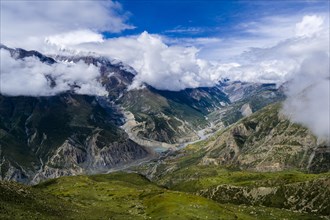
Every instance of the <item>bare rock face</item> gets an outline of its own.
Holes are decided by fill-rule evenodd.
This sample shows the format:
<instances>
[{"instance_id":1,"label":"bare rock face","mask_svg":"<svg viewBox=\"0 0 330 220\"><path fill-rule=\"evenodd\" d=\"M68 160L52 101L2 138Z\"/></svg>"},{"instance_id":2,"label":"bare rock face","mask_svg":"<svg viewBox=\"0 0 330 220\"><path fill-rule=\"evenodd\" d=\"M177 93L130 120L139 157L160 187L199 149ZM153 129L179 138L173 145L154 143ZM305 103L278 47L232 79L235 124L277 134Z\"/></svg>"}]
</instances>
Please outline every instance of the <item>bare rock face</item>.
<instances>
[{"instance_id":1,"label":"bare rock face","mask_svg":"<svg viewBox=\"0 0 330 220\"><path fill-rule=\"evenodd\" d=\"M124 143L109 143L101 148L99 147L98 140L99 133L97 133L90 137L89 137L86 145L79 145L79 143L75 143L71 140L67 140L58 148L54 154L40 169L30 182L33 184L40 182L41 180L63 176L83 174L99 173L106 172L111 169L119 166L128 164L140 159L142 159L149 155L150 152L146 149L129 140Z\"/></svg>"},{"instance_id":2,"label":"bare rock face","mask_svg":"<svg viewBox=\"0 0 330 220\"><path fill-rule=\"evenodd\" d=\"M207 152L201 163L202 164L211 160L217 164L237 166L243 169L248 169L258 171L278 171L290 169L297 169L314 172L329 171L328 167L329 147L317 145L317 139L308 129L293 123L277 112L281 105L271 105L247 118L242 119L241 121L222 132L215 140L208 143L205 148Z\"/></svg>"},{"instance_id":3,"label":"bare rock face","mask_svg":"<svg viewBox=\"0 0 330 220\"><path fill-rule=\"evenodd\" d=\"M131 90L124 94L118 101L127 114L127 122L124 129L140 143L150 143L155 142L157 146L162 145L167 146L172 145L172 146L198 139L196 132L201 129L205 128L210 123L204 117L211 111L221 106L220 102L228 102L225 95L218 89L214 91L210 89L200 88L185 90L176 92L170 91L162 91L148 87L138 90Z\"/></svg>"},{"instance_id":4,"label":"bare rock face","mask_svg":"<svg viewBox=\"0 0 330 220\"><path fill-rule=\"evenodd\" d=\"M64 175L75 175L84 173L103 172L115 167L128 164L149 156L151 152L128 138L128 135L120 128L122 116L116 108L105 102L94 97L77 95L68 93L57 96L37 98L31 97L10 97L0 96L0 117L1 121L0 134L0 163L1 179L30 183L36 183L44 179L58 177Z\"/></svg>"},{"instance_id":5,"label":"bare rock face","mask_svg":"<svg viewBox=\"0 0 330 220\"><path fill-rule=\"evenodd\" d=\"M111 169L132 163L150 156L151 152L146 148L142 147L131 140L128 140L122 143L115 142L113 143L109 143L101 148L97 142L97 134L89 138L86 145L82 145L72 142L72 140L66 140L54 153L47 161L42 161L40 158L40 165L32 169L24 168L16 164L12 165L12 162L3 160L1 166L2 170L0 180L12 180L32 184L36 184L43 180L51 178L56 178L62 176L67 176L83 174L100 173L104 173ZM5 166L7 167L5 171Z\"/></svg>"},{"instance_id":6,"label":"bare rock face","mask_svg":"<svg viewBox=\"0 0 330 220\"><path fill-rule=\"evenodd\" d=\"M27 175L32 174L34 174L31 172L27 173L25 170L20 167L21 168L17 168L11 164L11 162L4 157L1 160L1 171L0 180L14 180L18 182L26 182Z\"/></svg>"},{"instance_id":7,"label":"bare rock face","mask_svg":"<svg viewBox=\"0 0 330 220\"><path fill-rule=\"evenodd\" d=\"M241 114L245 117L249 116L253 113L251 108L249 104L247 103L243 105L240 110Z\"/></svg>"}]
</instances>

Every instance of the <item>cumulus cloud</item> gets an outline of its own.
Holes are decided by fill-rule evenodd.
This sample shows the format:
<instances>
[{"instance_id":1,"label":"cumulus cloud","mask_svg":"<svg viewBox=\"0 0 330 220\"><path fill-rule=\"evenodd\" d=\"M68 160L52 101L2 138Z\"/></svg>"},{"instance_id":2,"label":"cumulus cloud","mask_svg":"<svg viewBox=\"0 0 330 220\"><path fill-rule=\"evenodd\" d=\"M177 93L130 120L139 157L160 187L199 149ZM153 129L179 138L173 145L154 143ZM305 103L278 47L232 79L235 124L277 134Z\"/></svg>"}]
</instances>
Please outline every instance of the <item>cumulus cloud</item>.
<instances>
[{"instance_id":1,"label":"cumulus cloud","mask_svg":"<svg viewBox=\"0 0 330 220\"><path fill-rule=\"evenodd\" d=\"M100 37L92 34L91 31L96 32L108 32L117 33L127 29L135 28L131 25L127 24L128 13L124 12L121 6L118 2L110 1L26 1L1 1L1 17L0 21L1 31L1 39L2 43L10 47L21 47L27 49L33 49L42 50L44 46L44 41L46 37L56 41L62 37L62 42L68 43L73 40L74 36L80 33L79 38L87 38L87 41L94 40L99 41ZM74 40L77 44L78 37ZM62 35L66 32L65 36Z\"/></svg>"},{"instance_id":2,"label":"cumulus cloud","mask_svg":"<svg viewBox=\"0 0 330 220\"><path fill-rule=\"evenodd\" d=\"M310 54L303 62L299 70L298 70L289 84L287 93L288 97L286 101L284 102L283 111L292 121L303 124L310 129L323 141L330 143L330 91L329 58L329 54L322 52Z\"/></svg>"},{"instance_id":3,"label":"cumulus cloud","mask_svg":"<svg viewBox=\"0 0 330 220\"><path fill-rule=\"evenodd\" d=\"M132 87L138 87L145 83L149 84L159 89L176 90L205 86L213 86L222 78L230 78L235 80L280 83L288 79L300 65L305 55L321 47L325 48L327 36L319 36L328 22L324 16L312 15L305 16L299 21L297 16L285 18L281 17L269 17L257 22L242 24L236 28L241 28L243 33L255 36L251 39L236 38L230 40L217 38L173 39L145 32L139 35L104 39L100 31L117 32L134 27L127 24L127 15L122 9L119 3L112 1L67 1L55 2L51 1L29 2L23 1L19 3L6 1L1 3L2 9L1 25L7 32L1 32L3 43L17 47L21 46L28 49L39 49L43 52L54 53L59 49L65 49L99 53L122 61L133 67L138 72ZM224 62L215 61L222 57L230 57L248 49L244 54L234 59ZM259 46L259 48L247 48L252 46ZM283 41L274 46L279 40Z\"/></svg>"},{"instance_id":4,"label":"cumulus cloud","mask_svg":"<svg viewBox=\"0 0 330 220\"><path fill-rule=\"evenodd\" d=\"M102 32L118 33L124 30L135 28L131 25L127 24L129 13L124 12L120 4L114 1L22 1L1 1L1 17L0 21L1 33L1 42L7 46L12 47L20 47L29 50L38 50L44 53L57 53L59 49L65 49L70 45L75 45L92 42L100 44L103 40ZM5 51L1 49L1 94L10 95L19 95L42 96L54 95L67 90L73 90L80 94L101 95L106 93L104 89L97 80L99 73L98 68L92 65L89 66L83 63L72 64L64 63L58 63L51 65L44 64L37 59L32 57L26 58L23 60L15 60ZM57 86L51 85L53 80Z\"/></svg>"},{"instance_id":5,"label":"cumulus cloud","mask_svg":"<svg viewBox=\"0 0 330 220\"><path fill-rule=\"evenodd\" d=\"M177 91L187 88L193 88L205 86L213 86L217 84L225 71L238 64L233 63L229 63L221 65L198 58L198 49L192 46L188 47L176 45L170 46L164 43L164 39L160 36L143 32L142 34L135 36L115 38L108 39L101 43L93 43L77 45L70 47L85 51L93 51L106 56L120 60L134 68L138 73L131 88L136 88L141 86L146 83L158 89Z\"/></svg>"},{"instance_id":6,"label":"cumulus cloud","mask_svg":"<svg viewBox=\"0 0 330 220\"><path fill-rule=\"evenodd\" d=\"M146 83L156 88L175 91L187 88L192 88L206 86L214 86L222 78L229 78L233 80L267 83L282 83L290 79L296 73L303 61L309 54L326 50L329 44L328 32L323 17L319 16L304 16L296 25L292 24L292 31L289 38L278 43L271 47L257 48L253 48L237 57L234 62L228 62L210 61L199 57L200 50L195 46L177 43L161 36L152 34L145 32L140 35L134 36L106 39L101 43L93 43L76 45L71 47L79 50L88 51L93 51L109 57L118 59L132 66L138 73L132 87L134 88ZM221 42L221 39L197 39L196 44L216 43ZM303 34L299 24L310 27L315 26L313 34ZM300 29L299 34L295 35L296 26ZM186 43L192 42L187 38ZM314 24L307 25L308 21ZM168 42L173 44L166 44Z\"/></svg>"},{"instance_id":7,"label":"cumulus cloud","mask_svg":"<svg viewBox=\"0 0 330 220\"><path fill-rule=\"evenodd\" d=\"M40 60L35 57L27 57L23 59L17 59L12 58L7 50L2 49L0 50L1 56L1 69L0 92L2 95L17 96L21 95L28 96L48 96L55 95L59 93L71 90L78 94L99 95L106 95L107 93L98 80L99 74L99 68L93 65L88 65L82 62L74 63L55 63L50 65L40 62Z\"/></svg>"},{"instance_id":8,"label":"cumulus cloud","mask_svg":"<svg viewBox=\"0 0 330 220\"><path fill-rule=\"evenodd\" d=\"M303 17L302 21L296 24L296 35L299 36L311 36L321 31L322 30L322 26L324 22L324 20L322 17L314 15L309 15Z\"/></svg>"}]
</instances>

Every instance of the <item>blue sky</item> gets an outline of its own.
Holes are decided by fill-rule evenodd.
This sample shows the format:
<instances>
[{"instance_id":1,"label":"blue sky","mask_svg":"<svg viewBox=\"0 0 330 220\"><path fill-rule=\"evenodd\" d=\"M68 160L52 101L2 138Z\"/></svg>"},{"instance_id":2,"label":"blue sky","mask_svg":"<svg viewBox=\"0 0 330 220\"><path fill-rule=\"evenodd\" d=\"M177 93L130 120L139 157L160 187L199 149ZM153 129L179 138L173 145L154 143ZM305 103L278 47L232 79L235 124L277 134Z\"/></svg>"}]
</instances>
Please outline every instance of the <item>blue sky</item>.
<instances>
[{"instance_id":1,"label":"blue sky","mask_svg":"<svg viewBox=\"0 0 330 220\"><path fill-rule=\"evenodd\" d=\"M128 11L128 22L137 28L125 31L121 33L113 34L106 33L106 37L134 34L138 34L144 31L155 34L160 34L165 36L178 38L183 37L231 37L237 35L246 35L247 38L249 34L245 32L240 25L250 22L257 22L266 17L275 16L291 16L295 14L303 14L323 12L329 11L329 1L325 0L318 1L316 0L294 0L264 1L256 0L252 1L208 0L194 0L190 1L186 0L121 0L120 3L127 14Z\"/></svg>"},{"instance_id":2,"label":"blue sky","mask_svg":"<svg viewBox=\"0 0 330 220\"><path fill-rule=\"evenodd\" d=\"M154 34L162 37L165 44L170 45L193 46L199 49L198 55L202 58L219 60L228 59L241 53L253 47L270 47L279 42L294 36L294 26L301 21L304 16L313 15L321 16L327 26L329 22L329 0L231 0L149 0L87 1L71 0L56 1L22 0L1 0L1 42L11 46L18 46L30 49L42 49L42 43L50 37L63 46L73 43L75 44L94 41L99 42L103 39L109 39L123 37L137 36L146 31L150 34ZM84 38L81 33L68 34L80 30L84 31Z\"/></svg>"}]
</instances>

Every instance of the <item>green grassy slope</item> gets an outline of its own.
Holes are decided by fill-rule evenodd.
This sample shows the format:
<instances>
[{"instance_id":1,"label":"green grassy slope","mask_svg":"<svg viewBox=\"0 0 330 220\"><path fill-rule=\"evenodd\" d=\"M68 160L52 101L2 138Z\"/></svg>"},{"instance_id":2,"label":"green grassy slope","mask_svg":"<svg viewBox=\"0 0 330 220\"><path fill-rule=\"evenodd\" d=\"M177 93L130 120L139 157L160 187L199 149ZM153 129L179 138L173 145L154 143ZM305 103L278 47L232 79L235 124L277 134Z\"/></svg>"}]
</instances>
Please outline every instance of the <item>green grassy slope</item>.
<instances>
[{"instance_id":1,"label":"green grassy slope","mask_svg":"<svg viewBox=\"0 0 330 220\"><path fill-rule=\"evenodd\" d=\"M320 174L308 173L313 166L311 162L318 159L312 153L318 154L316 139L307 129L297 124L292 123L279 114L280 104L275 104L267 107L223 130L206 140L190 145L183 149L172 153L167 157L151 163L140 166L136 170L146 175L154 181L170 189L194 193L214 200L220 203L242 204L255 206L264 205L262 206L281 208L330 216L330 176L329 172L321 170L314 166L312 171L325 172ZM315 162L318 166L327 165L328 161Z\"/></svg>"},{"instance_id":2,"label":"green grassy slope","mask_svg":"<svg viewBox=\"0 0 330 220\"><path fill-rule=\"evenodd\" d=\"M94 219L145 219L150 217L153 219L192 219L190 218L202 219L207 215L213 218L224 219L235 219L235 214L229 211L212 201L201 197L180 192L169 191L154 184L142 176L132 173L114 173L107 175L65 177L58 179L48 181L35 187L44 192L58 196L82 208L84 213L82 216L89 216Z\"/></svg>"},{"instance_id":3,"label":"green grassy slope","mask_svg":"<svg viewBox=\"0 0 330 220\"><path fill-rule=\"evenodd\" d=\"M49 180L33 187L29 187L14 183L8 182L0 182L0 219L227 219L240 219L244 220L253 219L319 219L316 215L296 213L280 209L272 208L227 204L220 204L201 196L179 191L172 191L154 184L140 174L119 172L110 174L101 175L85 176L63 177L56 179Z\"/></svg>"},{"instance_id":4,"label":"green grassy slope","mask_svg":"<svg viewBox=\"0 0 330 220\"><path fill-rule=\"evenodd\" d=\"M53 195L48 194L24 185L13 182L0 181L0 219L6 219L10 220L17 219L64 219L64 218L68 219L74 216L79 212L80 208L69 202L63 199L57 197Z\"/></svg>"}]
</instances>

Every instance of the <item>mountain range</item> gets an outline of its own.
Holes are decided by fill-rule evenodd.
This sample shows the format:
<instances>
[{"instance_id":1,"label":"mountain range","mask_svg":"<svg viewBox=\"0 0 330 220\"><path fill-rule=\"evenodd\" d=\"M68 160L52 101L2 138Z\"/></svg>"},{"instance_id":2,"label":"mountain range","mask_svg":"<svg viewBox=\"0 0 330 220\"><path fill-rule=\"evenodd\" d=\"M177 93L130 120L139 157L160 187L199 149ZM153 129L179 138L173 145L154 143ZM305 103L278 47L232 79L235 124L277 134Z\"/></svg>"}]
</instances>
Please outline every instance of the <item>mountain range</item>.
<instances>
[{"instance_id":1,"label":"mountain range","mask_svg":"<svg viewBox=\"0 0 330 220\"><path fill-rule=\"evenodd\" d=\"M51 96L13 96L0 94L0 217L4 219L20 218L35 219L83 218L90 219L92 215L98 219L206 219L255 219L329 219L330 153L328 144L321 141L307 128L291 121L281 111L282 102L285 98L286 84L281 85L244 82L224 79L213 87L189 88L179 91L160 90L147 84L137 89L131 89L136 72L124 63L94 54L76 55L45 55L37 51L9 48L1 44L0 49L9 52L12 58L23 61L30 56L49 66L59 63L83 63L99 67L98 82L106 89L107 95L78 94L74 91L79 85L69 84L70 89ZM51 89L57 87L56 78L45 75ZM18 197L22 203L16 203Z\"/></svg>"},{"instance_id":2,"label":"mountain range","mask_svg":"<svg viewBox=\"0 0 330 220\"><path fill-rule=\"evenodd\" d=\"M76 63L82 61L89 65L97 65L101 68L99 80L108 92L108 96L79 95L74 92L74 84L71 89L54 96L37 97L0 95L0 127L1 131L0 146L1 178L5 180L14 180L27 183L31 182L36 183L43 179L75 174L100 172L143 159L154 157L158 152L177 148L184 143L199 140L198 131L208 127L217 128L230 124L243 116L241 109L244 104L248 112L253 112L268 104L282 99L285 95L272 84L259 84L236 82L220 82L216 87L188 89L179 92L158 90L148 85L141 89L135 90L127 89L132 83L135 75L132 69L119 62L112 61L104 57L88 56L46 56L36 51L28 51L21 49L12 49L2 45L0 50L7 50L16 59L23 59L32 56L49 65L63 61ZM48 76L51 86L56 87L55 80ZM222 120L217 120L219 114L223 115Z\"/></svg>"}]
</instances>

